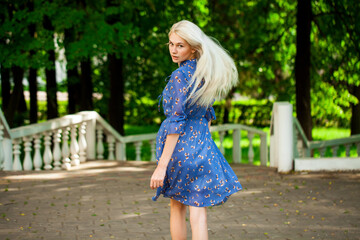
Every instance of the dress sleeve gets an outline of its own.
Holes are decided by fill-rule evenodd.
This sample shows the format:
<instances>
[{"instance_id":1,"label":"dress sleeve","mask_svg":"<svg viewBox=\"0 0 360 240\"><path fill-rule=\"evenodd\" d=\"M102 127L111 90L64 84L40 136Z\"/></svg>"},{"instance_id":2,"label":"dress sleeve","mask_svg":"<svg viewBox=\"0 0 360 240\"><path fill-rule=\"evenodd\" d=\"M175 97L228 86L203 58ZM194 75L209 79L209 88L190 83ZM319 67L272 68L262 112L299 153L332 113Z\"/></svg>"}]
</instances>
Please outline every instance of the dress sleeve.
<instances>
[{"instance_id":1,"label":"dress sleeve","mask_svg":"<svg viewBox=\"0 0 360 240\"><path fill-rule=\"evenodd\" d=\"M187 116L185 112L187 94L186 87L186 82L185 77L183 73L177 70L178 71L173 72L170 79L171 85L169 86L171 95L170 99L169 110L170 114L169 117L168 134L182 134L184 130L186 124L186 120Z\"/></svg>"},{"instance_id":2,"label":"dress sleeve","mask_svg":"<svg viewBox=\"0 0 360 240\"><path fill-rule=\"evenodd\" d=\"M213 107L212 106L208 108L206 112L205 119L206 117L207 121L216 120L215 112Z\"/></svg>"}]
</instances>

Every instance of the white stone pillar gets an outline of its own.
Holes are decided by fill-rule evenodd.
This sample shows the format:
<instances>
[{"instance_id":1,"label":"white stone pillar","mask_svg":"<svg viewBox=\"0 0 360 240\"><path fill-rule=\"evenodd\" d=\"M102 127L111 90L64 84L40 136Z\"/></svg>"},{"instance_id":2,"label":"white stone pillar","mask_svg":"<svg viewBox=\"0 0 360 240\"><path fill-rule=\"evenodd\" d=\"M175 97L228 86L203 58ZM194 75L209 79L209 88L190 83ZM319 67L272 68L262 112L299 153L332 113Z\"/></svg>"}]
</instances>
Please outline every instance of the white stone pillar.
<instances>
[{"instance_id":1,"label":"white stone pillar","mask_svg":"<svg viewBox=\"0 0 360 240\"><path fill-rule=\"evenodd\" d=\"M21 141L21 139L16 139L14 140L13 141L13 150L14 160L12 169L15 171L19 171L23 170L20 159L21 150L20 152L21 146L20 147Z\"/></svg>"},{"instance_id":2,"label":"white stone pillar","mask_svg":"<svg viewBox=\"0 0 360 240\"><path fill-rule=\"evenodd\" d=\"M70 127L67 127L63 129L62 148L62 168L68 170L71 168L71 162L69 157L70 153L68 142L69 138L69 135Z\"/></svg>"},{"instance_id":3,"label":"white stone pillar","mask_svg":"<svg viewBox=\"0 0 360 240\"><path fill-rule=\"evenodd\" d=\"M51 170L53 168L51 164L52 164L53 160L53 155L51 149L51 132L45 132L44 135L44 141L45 149L43 155L43 160L45 165L44 168L46 170Z\"/></svg>"},{"instance_id":4,"label":"white stone pillar","mask_svg":"<svg viewBox=\"0 0 360 240\"><path fill-rule=\"evenodd\" d=\"M61 170L61 158L62 158L60 146L61 140L61 136L62 130L60 129L54 131L53 140L54 145L53 150L54 168L54 170Z\"/></svg>"},{"instance_id":5,"label":"white stone pillar","mask_svg":"<svg viewBox=\"0 0 360 240\"><path fill-rule=\"evenodd\" d=\"M96 147L97 151L97 159L101 160L104 159L103 153L104 154L103 137L103 130L101 126L99 126L101 125L97 126L97 143Z\"/></svg>"},{"instance_id":6,"label":"white stone pillar","mask_svg":"<svg viewBox=\"0 0 360 240\"><path fill-rule=\"evenodd\" d=\"M12 140L8 138L4 138L3 141L4 155L4 159L3 170L8 171L14 170L13 169L13 149Z\"/></svg>"},{"instance_id":7,"label":"white stone pillar","mask_svg":"<svg viewBox=\"0 0 360 240\"><path fill-rule=\"evenodd\" d=\"M35 150L34 156L33 163L34 161L34 166L36 171L40 171L43 164L43 160L42 158L40 148L41 150L41 136L39 133L38 135L34 135L34 152Z\"/></svg>"},{"instance_id":8,"label":"white stone pillar","mask_svg":"<svg viewBox=\"0 0 360 240\"><path fill-rule=\"evenodd\" d=\"M86 152L86 156L87 160L90 159L96 159L96 120L95 118L88 121L87 120L86 131L86 141L87 145Z\"/></svg>"},{"instance_id":9,"label":"white stone pillar","mask_svg":"<svg viewBox=\"0 0 360 240\"><path fill-rule=\"evenodd\" d=\"M86 156L87 144L85 134L86 136L86 122L84 122L80 125L79 130L79 156L80 162L86 162Z\"/></svg>"},{"instance_id":10,"label":"white stone pillar","mask_svg":"<svg viewBox=\"0 0 360 240\"><path fill-rule=\"evenodd\" d=\"M77 139L77 125L72 125L71 128L71 141L70 146L71 160L71 164L72 166L76 166L80 165L79 152L79 145Z\"/></svg>"},{"instance_id":11,"label":"white stone pillar","mask_svg":"<svg viewBox=\"0 0 360 240\"><path fill-rule=\"evenodd\" d=\"M273 127L271 135L271 148L270 146L271 153L270 166L278 167L278 172L290 172L293 168L293 114L292 116L293 109L291 104L287 102L275 102L273 109Z\"/></svg>"},{"instance_id":12,"label":"white stone pillar","mask_svg":"<svg viewBox=\"0 0 360 240\"><path fill-rule=\"evenodd\" d=\"M108 160L115 160L115 139L112 135L108 134L106 138L108 143Z\"/></svg>"},{"instance_id":13,"label":"white stone pillar","mask_svg":"<svg viewBox=\"0 0 360 240\"><path fill-rule=\"evenodd\" d=\"M33 164L31 155L32 147L32 138L30 137L25 137L23 138L24 144L24 149L25 155L23 165L24 170L33 170Z\"/></svg>"}]
</instances>

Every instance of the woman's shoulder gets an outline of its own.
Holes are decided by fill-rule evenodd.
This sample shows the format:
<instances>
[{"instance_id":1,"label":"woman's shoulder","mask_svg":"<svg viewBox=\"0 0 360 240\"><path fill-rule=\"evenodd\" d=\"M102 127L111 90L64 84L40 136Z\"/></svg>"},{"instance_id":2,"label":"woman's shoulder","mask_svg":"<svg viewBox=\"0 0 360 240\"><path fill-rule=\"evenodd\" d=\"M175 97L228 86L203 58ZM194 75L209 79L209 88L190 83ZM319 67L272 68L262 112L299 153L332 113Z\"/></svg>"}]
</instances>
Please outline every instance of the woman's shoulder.
<instances>
[{"instance_id":1,"label":"woman's shoulder","mask_svg":"<svg viewBox=\"0 0 360 240\"><path fill-rule=\"evenodd\" d=\"M180 67L173 71L171 75L171 80L176 80L181 79L179 80L184 80L188 81L188 79L186 77L186 68L187 67L184 66Z\"/></svg>"}]
</instances>

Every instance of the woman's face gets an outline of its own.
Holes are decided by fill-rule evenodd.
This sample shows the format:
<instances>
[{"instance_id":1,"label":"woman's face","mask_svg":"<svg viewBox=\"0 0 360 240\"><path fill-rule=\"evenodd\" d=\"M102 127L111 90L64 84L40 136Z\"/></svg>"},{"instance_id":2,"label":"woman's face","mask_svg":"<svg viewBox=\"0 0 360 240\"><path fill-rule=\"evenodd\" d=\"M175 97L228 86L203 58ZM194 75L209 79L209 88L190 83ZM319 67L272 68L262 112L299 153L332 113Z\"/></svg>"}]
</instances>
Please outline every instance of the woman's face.
<instances>
[{"instance_id":1,"label":"woman's face","mask_svg":"<svg viewBox=\"0 0 360 240\"><path fill-rule=\"evenodd\" d=\"M179 64L184 61L191 59L194 57L195 49L192 49L190 45L182 38L180 37L175 33L171 33L169 37L169 51L172 58L172 61Z\"/></svg>"}]
</instances>

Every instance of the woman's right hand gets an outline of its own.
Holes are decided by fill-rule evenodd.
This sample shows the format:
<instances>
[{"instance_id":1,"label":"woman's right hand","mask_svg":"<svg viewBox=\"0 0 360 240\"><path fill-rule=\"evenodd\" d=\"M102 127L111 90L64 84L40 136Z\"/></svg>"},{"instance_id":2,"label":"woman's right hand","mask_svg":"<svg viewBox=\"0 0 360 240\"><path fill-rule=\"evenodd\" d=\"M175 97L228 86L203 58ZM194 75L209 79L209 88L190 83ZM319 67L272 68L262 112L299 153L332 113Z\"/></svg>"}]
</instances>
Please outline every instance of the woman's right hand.
<instances>
[{"instance_id":1,"label":"woman's right hand","mask_svg":"<svg viewBox=\"0 0 360 240\"><path fill-rule=\"evenodd\" d=\"M166 168L158 165L155 170L151 178L150 183L150 187L151 189L155 189L163 186L163 183L165 178L166 172Z\"/></svg>"}]
</instances>

